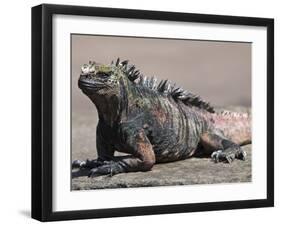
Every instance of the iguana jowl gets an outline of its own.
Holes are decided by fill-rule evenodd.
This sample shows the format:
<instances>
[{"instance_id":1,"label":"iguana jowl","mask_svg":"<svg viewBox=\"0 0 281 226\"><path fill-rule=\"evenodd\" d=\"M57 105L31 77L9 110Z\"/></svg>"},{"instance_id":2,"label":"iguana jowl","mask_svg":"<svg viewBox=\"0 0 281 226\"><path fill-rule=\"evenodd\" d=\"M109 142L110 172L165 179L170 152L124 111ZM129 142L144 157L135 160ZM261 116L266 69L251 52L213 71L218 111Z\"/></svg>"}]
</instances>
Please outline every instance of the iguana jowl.
<instances>
[{"instance_id":1,"label":"iguana jowl","mask_svg":"<svg viewBox=\"0 0 281 226\"><path fill-rule=\"evenodd\" d=\"M212 106L197 96L171 84L168 80L162 80L158 83L154 77L148 78L144 76L132 65L128 65L128 61L120 62L119 57L116 62L108 65L91 62L82 66L81 73L78 83L80 89L87 95L97 108L99 120L96 132L96 143L98 158L94 160L81 161L76 159L72 165L77 167L90 169L89 176L93 177L98 175L115 174L127 172L146 171L150 170L155 163L176 161L190 157L200 151L210 155L215 162L221 161L231 163L235 158L245 160L246 154L239 146L251 143L251 117L247 114L237 113L224 111L219 113L215 112ZM114 156L115 151L127 153L127 156Z\"/></svg>"}]
</instances>

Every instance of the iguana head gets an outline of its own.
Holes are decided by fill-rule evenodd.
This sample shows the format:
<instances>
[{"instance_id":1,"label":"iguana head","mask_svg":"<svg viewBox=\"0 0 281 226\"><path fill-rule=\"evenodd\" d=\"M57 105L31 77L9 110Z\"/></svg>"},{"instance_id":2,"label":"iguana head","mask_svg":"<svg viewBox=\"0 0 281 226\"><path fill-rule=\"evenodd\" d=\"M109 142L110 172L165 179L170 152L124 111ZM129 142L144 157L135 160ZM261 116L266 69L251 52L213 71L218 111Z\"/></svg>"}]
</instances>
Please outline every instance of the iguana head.
<instances>
[{"instance_id":1,"label":"iguana head","mask_svg":"<svg viewBox=\"0 0 281 226\"><path fill-rule=\"evenodd\" d=\"M82 65L80 77L78 83L79 88L87 95L89 96L94 95L96 98L100 96L101 97L105 95L109 96L110 94L113 95L117 95L119 90L119 81L122 74L119 68L112 64L106 65L108 64L99 64L91 61L87 64Z\"/></svg>"},{"instance_id":2,"label":"iguana head","mask_svg":"<svg viewBox=\"0 0 281 226\"><path fill-rule=\"evenodd\" d=\"M121 111L123 105L126 98L125 92L127 92L131 82L130 82L125 70L121 67L121 63L118 62L109 64L102 64L90 61L89 64L82 65L80 77L78 83L79 88L89 97L96 106L100 117L101 117L112 123L112 120L115 120L118 115Z\"/></svg>"}]
</instances>

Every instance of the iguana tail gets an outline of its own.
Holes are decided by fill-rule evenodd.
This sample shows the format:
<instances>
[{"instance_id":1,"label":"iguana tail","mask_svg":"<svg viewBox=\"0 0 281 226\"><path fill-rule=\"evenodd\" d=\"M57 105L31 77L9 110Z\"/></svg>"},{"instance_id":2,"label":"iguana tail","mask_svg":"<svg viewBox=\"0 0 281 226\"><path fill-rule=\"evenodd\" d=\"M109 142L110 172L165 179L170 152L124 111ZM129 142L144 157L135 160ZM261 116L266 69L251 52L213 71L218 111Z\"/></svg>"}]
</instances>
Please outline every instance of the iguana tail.
<instances>
[{"instance_id":1,"label":"iguana tail","mask_svg":"<svg viewBox=\"0 0 281 226\"><path fill-rule=\"evenodd\" d=\"M240 113L229 111L221 111L223 112L213 114L212 119L213 122L216 129L223 131L224 136L228 138L232 141L237 144L242 145L250 144L252 139L251 136L251 118L252 118L250 113Z\"/></svg>"}]
</instances>

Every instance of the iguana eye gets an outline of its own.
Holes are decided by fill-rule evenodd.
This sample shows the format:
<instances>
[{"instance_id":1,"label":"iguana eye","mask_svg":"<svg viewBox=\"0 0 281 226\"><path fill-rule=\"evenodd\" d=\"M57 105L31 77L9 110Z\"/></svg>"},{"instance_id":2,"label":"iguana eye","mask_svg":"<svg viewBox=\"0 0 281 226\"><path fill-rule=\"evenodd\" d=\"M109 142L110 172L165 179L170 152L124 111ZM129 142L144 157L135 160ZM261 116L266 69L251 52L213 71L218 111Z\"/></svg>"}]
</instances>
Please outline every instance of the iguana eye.
<instances>
[{"instance_id":1,"label":"iguana eye","mask_svg":"<svg viewBox=\"0 0 281 226\"><path fill-rule=\"evenodd\" d=\"M82 65L81 70L82 73L89 73L89 66L87 64L83 64L85 65Z\"/></svg>"}]
</instances>

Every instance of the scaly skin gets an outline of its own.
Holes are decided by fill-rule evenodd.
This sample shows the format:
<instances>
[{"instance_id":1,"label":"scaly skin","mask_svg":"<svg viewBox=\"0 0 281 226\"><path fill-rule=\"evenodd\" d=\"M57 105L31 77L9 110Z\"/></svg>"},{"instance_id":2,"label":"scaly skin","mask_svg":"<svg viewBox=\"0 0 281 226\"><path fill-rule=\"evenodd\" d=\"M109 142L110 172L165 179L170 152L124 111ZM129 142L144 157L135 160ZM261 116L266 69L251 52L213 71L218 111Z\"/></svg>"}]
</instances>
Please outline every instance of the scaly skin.
<instances>
[{"instance_id":1,"label":"scaly skin","mask_svg":"<svg viewBox=\"0 0 281 226\"><path fill-rule=\"evenodd\" d=\"M167 80L157 83L155 78L147 78L136 71L134 66L128 67L128 61L119 62L119 57L115 64L105 65L92 62L82 66L82 70L78 84L83 93L87 95L96 106L98 111L99 119L96 142L98 159L83 161L77 160L73 162L73 167L77 167L90 169L89 177L101 175L112 175L120 173L151 170L155 163L176 161L190 157L202 151L210 155L215 162L226 162L231 163L235 158L245 160L246 154L239 145L251 143L250 115L227 112L215 113L213 108L199 97L171 85ZM115 151L127 153L127 156L117 157L113 156Z\"/></svg>"}]
</instances>

